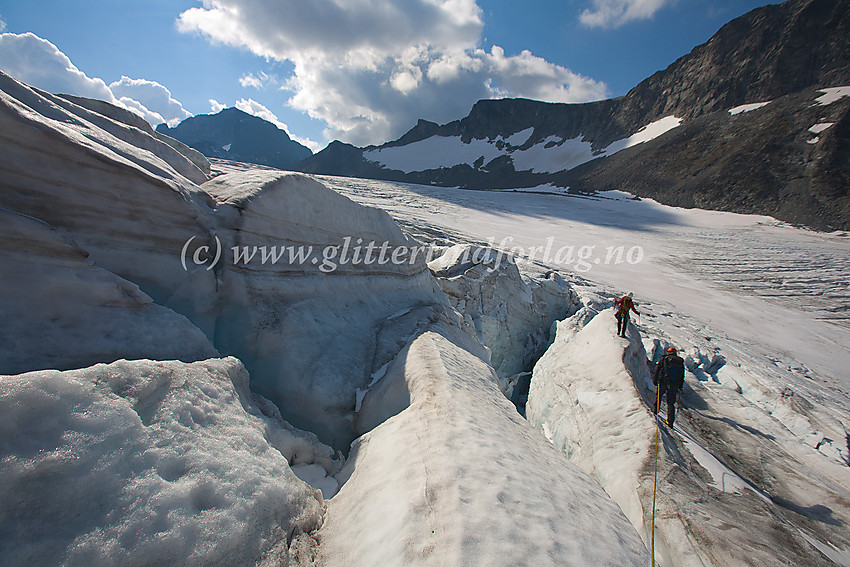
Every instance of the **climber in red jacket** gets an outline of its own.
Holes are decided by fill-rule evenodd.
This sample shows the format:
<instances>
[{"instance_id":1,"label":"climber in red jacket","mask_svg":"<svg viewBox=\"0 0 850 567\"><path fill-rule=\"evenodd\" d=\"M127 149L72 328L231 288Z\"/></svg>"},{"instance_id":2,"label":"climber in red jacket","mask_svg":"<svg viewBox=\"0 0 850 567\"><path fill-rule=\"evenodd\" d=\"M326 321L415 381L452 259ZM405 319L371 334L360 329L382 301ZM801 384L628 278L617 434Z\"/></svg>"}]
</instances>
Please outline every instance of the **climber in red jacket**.
<instances>
[{"instance_id":1,"label":"climber in red jacket","mask_svg":"<svg viewBox=\"0 0 850 567\"><path fill-rule=\"evenodd\" d=\"M641 315L636 309L632 297L634 295L630 291L628 294L615 301L617 308L615 315L618 323L617 335L622 337L626 337L626 330L628 326L630 318L630 310L634 311L636 314Z\"/></svg>"}]
</instances>

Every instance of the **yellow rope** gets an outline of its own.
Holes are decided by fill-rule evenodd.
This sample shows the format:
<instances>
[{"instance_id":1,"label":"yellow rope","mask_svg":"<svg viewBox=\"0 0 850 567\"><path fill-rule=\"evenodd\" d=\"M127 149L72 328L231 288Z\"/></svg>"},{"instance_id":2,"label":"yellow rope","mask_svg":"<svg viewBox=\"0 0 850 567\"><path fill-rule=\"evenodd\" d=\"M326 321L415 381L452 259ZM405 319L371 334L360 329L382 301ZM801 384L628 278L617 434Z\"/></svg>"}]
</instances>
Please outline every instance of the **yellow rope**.
<instances>
[{"instance_id":1,"label":"yellow rope","mask_svg":"<svg viewBox=\"0 0 850 567\"><path fill-rule=\"evenodd\" d=\"M656 410L655 417L656 424L655 439L654 479L652 510L651 535L651 563L652 567L655 567L655 556L654 535L655 513L656 503L657 481L658 459L659 431L658 414ZM657 387L657 393L655 409L660 411L660 396L661 394L660 383Z\"/></svg>"}]
</instances>

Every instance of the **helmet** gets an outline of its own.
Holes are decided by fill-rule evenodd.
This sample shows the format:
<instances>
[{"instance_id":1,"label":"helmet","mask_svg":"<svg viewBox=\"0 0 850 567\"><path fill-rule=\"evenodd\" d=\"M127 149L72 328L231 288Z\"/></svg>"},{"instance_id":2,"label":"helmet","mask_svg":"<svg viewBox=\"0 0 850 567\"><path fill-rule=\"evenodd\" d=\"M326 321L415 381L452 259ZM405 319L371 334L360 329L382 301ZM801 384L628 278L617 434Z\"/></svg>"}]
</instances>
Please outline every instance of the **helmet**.
<instances>
[{"instance_id":1,"label":"helmet","mask_svg":"<svg viewBox=\"0 0 850 567\"><path fill-rule=\"evenodd\" d=\"M676 348L671 346L666 350L667 354L677 354L677 350Z\"/></svg>"},{"instance_id":2,"label":"helmet","mask_svg":"<svg viewBox=\"0 0 850 567\"><path fill-rule=\"evenodd\" d=\"M631 298L633 297L633 293L631 292L630 291L627 295L627 297Z\"/></svg>"}]
</instances>

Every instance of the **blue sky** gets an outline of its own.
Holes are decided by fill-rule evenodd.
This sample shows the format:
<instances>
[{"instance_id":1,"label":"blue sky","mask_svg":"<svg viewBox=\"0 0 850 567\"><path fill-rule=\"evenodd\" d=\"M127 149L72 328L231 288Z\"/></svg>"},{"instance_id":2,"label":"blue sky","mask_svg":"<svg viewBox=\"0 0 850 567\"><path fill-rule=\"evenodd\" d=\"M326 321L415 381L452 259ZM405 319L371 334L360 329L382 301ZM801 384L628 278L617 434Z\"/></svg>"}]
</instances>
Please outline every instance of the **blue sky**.
<instances>
[{"instance_id":1,"label":"blue sky","mask_svg":"<svg viewBox=\"0 0 850 567\"><path fill-rule=\"evenodd\" d=\"M489 97L518 96L560 102L580 102L625 94L631 87L709 38L725 22L767 2L752 0L442 0L170 0L43 0L36 2L0 1L0 70L41 88L99 98L131 108L153 122L164 120L174 123L185 117L234 105L275 122L316 150L335 138L361 145L397 138L421 117L441 123L464 116L476 100Z\"/></svg>"}]
</instances>

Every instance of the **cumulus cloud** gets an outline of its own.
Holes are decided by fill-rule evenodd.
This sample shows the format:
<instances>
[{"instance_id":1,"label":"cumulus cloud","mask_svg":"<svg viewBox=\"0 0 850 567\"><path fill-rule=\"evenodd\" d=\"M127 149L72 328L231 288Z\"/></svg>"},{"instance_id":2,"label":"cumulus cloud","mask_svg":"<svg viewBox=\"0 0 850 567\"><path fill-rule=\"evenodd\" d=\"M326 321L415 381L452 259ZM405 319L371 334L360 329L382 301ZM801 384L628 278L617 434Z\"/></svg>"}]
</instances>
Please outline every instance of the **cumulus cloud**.
<instances>
[{"instance_id":1,"label":"cumulus cloud","mask_svg":"<svg viewBox=\"0 0 850 567\"><path fill-rule=\"evenodd\" d=\"M666 5L670 4L673 0L593 0L593 8L582 11L580 15L580 22L589 27L616 28L634 20L650 19L659 10Z\"/></svg>"},{"instance_id":2,"label":"cumulus cloud","mask_svg":"<svg viewBox=\"0 0 850 567\"><path fill-rule=\"evenodd\" d=\"M71 94L104 100L115 104L116 98L103 80L88 77L74 65L67 56L51 43L31 33L18 34L6 33L0 36L0 69L12 77L49 92Z\"/></svg>"},{"instance_id":3,"label":"cumulus cloud","mask_svg":"<svg viewBox=\"0 0 850 567\"><path fill-rule=\"evenodd\" d=\"M217 113L226 108L227 108L227 105L220 102L214 99L209 99L210 104L212 113Z\"/></svg>"},{"instance_id":4,"label":"cumulus cloud","mask_svg":"<svg viewBox=\"0 0 850 567\"><path fill-rule=\"evenodd\" d=\"M261 71L257 74L251 73L247 73L240 77L239 81L242 87L249 88L254 88L258 90L263 89L266 85L270 84L274 85L278 83L278 78Z\"/></svg>"},{"instance_id":5,"label":"cumulus cloud","mask_svg":"<svg viewBox=\"0 0 850 567\"><path fill-rule=\"evenodd\" d=\"M180 31L204 35L209 41L248 49L261 57L294 63L294 72L283 87L292 92L289 105L329 124L324 135L360 145L382 142L400 135L420 118L443 122L466 114L476 100L486 98L516 96L559 102L580 102L601 98L608 93L605 85L526 52L508 57L498 45L488 51L479 47L483 28L482 11L474 0L314 0L308 3L298 0L204 0L203 7L187 9L176 22ZM261 84L256 76L244 76L243 87Z\"/></svg>"},{"instance_id":6,"label":"cumulus cloud","mask_svg":"<svg viewBox=\"0 0 850 567\"><path fill-rule=\"evenodd\" d=\"M170 91L164 86L157 82L143 79L132 79L123 75L120 80L109 84L110 90L123 102L135 101L141 104L152 112L156 112L170 127L193 115L183 107L181 103L173 98Z\"/></svg>"},{"instance_id":7,"label":"cumulus cloud","mask_svg":"<svg viewBox=\"0 0 850 567\"><path fill-rule=\"evenodd\" d=\"M152 81L130 79L126 76L108 86L102 79L89 77L75 66L66 55L50 42L32 33L17 34L5 33L0 35L0 70L21 81L52 93L68 94L101 100L132 111L154 125L167 121L172 123L191 116L164 86Z\"/></svg>"}]
</instances>

